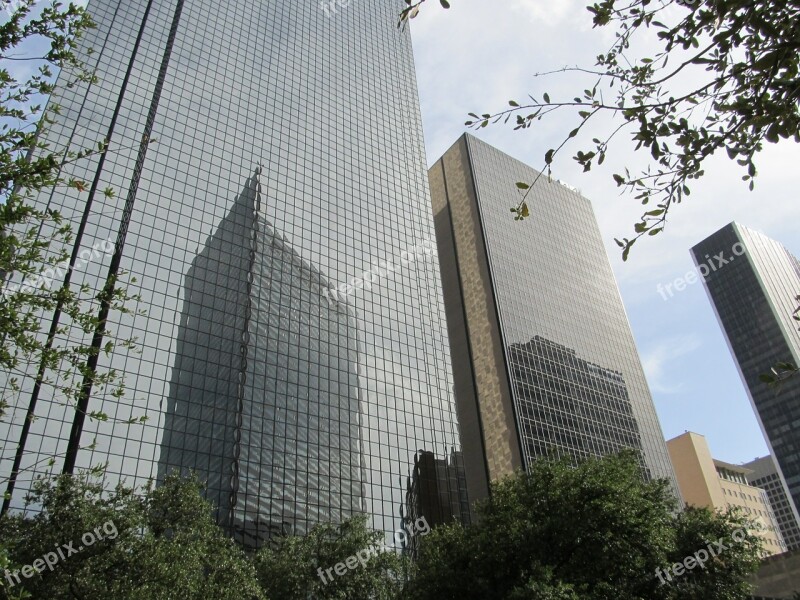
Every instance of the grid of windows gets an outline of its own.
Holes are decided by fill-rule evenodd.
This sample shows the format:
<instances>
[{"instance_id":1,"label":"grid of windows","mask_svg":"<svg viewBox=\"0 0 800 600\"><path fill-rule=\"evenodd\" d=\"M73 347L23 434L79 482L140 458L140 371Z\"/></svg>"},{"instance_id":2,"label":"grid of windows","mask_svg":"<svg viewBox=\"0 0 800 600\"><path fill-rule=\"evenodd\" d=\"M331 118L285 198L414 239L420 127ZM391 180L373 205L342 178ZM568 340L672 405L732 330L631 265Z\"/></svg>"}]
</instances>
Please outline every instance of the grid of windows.
<instances>
[{"instance_id":1,"label":"grid of windows","mask_svg":"<svg viewBox=\"0 0 800 600\"><path fill-rule=\"evenodd\" d=\"M758 378L780 362L800 363L800 333L791 317L795 308L794 299L800 292L800 264L782 245L766 236L735 223L727 225L692 248L692 255L701 273L705 271L704 282L718 319L760 422L763 431L770 444L795 506L800 502L800 387L800 379L792 378L783 383L778 391L768 386ZM716 257L721 257L725 262L721 264ZM792 507L796 519L797 511Z\"/></svg>"},{"instance_id":2,"label":"grid of windows","mask_svg":"<svg viewBox=\"0 0 800 600\"><path fill-rule=\"evenodd\" d=\"M766 492L770 505L773 509L775 516L784 539L789 549L795 549L800 547L800 532L790 504L790 500L786 494L785 489L777 474L773 474L769 476L751 480L750 484L761 488Z\"/></svg>"},{"instance_id":3,"label":"grid of windows","mask_svg":"<svg viewBox=\"0 0 800 600\"><path fill-rule=\"evenodd\" d=\"M788 546L781 529L776 515L773 511L769 498L765 491L747 484L742 473L735 473L740 477L732 478L720 474L721 470L718 466L717 472L720 476L720 486L724 494L731 497L725 499L728 507L737 507L752 520L765 529L760 533L765 545L763 551L765 556L785 552ZM728 475L735 474L727 469L721 469Z\"/></svg>"},{"instance_id":4,"label":"grid of windows","mask_svg":"<svg viewBox=\"0 0 800 600\"><path fill-rule=\"evenodd\" d=\"M71 166L71 176L115 188L117 196L87 207L86 196L58 189L39 198L77 225L86 212L86 231L76 243L85 248L108 238L124 241L121 269L138 280L127 288L142 298L132 307L146 316L112 314L111 328L118 338L137 337L138 349L101 357L100 369L116 369L125 374L127 392L122 402L97 391L90 400L90 410L109 413L109 422L85 422L77 468L108 462L108 474L136 485L175 469L195 469L206 479L220 518L251 544L276 531L304 531L318 520L337 520L362 509L373 516L373 526L393 533L406 509L406 480L414 475L417 452L429 452L445 465L460 446L452 394L452 373L437 256L407 257L434 234L410 37L395 25L404 2L354 2L330 15L316 1L91 0L88 8L98 26L86 39L100 81L55 93L64 115L48 134L51 147L86 148L109 136L111 153ZM42 390L22 467L30 468L47 455L63 456L73 418L53 385ZM388 261L394 268L340 300L331 300L331 290ZM18 407L0 433L9 448L17 444L30 386L26 382ZM74 274L73 284L99 289L108 274L108 258ZM455 506L463 505L454 475L430 483ZM150 419L142 425L122 422L143 413ZM19 485L13 504L18 507L25 485Z\"/></svg>"},{"instance_id":5,"label":"grid of windows","mask_svg":"<svg viewBox=\"0 0 800 600\"><path fill-rule=\"evenodd\" d=\"M613 453L625 448L642 449L641 440L626 387L621 375L578 358L573 350L536 336L528 344L512 344L508 350L514 392L520 419L519 423L527 460L548 454L553 448L569 448L572 456L577 459Z\"/></svg>"},{"instance_id":6,"label":"grid of windows","mask_svg":"<svg viewBox=\"0 0 800 600\"><path fill-rule=\"evenodd\" d=\"M774 512L783 537L789 549L795 549L800 548L800 526L793 510L793 506L787 493L786 488L776 470L771 456L767 456L755 460L742 466L753 471L748 477L749 484L763 489L767 495L771 506Z\"/></svg>"},{"instance_id":7,"label":"grid of windows","mask_svg":"<svg viewBox=\"0 0 800 600\"><path fill-rule=\"evenodd\" d=\"M717 475L722 479L736 483L747 484L747 482L744 474L738 471L736 471L717 465L716 467Z\"/></svg>"}]
</instances>

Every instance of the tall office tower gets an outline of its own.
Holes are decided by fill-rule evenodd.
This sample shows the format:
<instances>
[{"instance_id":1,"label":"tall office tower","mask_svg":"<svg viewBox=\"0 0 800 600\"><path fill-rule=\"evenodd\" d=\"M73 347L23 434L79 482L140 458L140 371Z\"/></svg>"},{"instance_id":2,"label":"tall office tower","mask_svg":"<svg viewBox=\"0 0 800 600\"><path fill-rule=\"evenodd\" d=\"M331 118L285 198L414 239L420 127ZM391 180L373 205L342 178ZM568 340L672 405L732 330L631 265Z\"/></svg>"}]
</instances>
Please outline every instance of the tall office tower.
<instances>
[{"instance_id":1,"label":"tall office tower","mask_svg":"<svg viewBox=\"0 0 800 600\"><path fill-rule=\"evenodd\" d=\"M77 418L52 384L34 392L30 377L1 436L7 451L20 448L20 470L52 455L67 471L107 462L107 475L135 485L176 472L196 472L205 481L221 522L246 545L257 546L274 533L303 532L318 521L339 521L361 510L371 514L374 527L393 533L404 517L408 478L422 451L438 460L436 470L422 470L416 485L423 497L444 499L448 515L464 504L458 474L441 471L460 466L449 458L460 452L450 355L426 168L410 35L396 26L404 1L335 3L303 1L91 0L87 8L99 26L85 39L86 60L97 69L99 82L56 91L63 116L47 135L51 148L81 148L109 138L111 152L73 165L69 174L92 185L89 194L60 189L41 194L39 203L57 209L76 227L76 252L108 239L114 256L98 256L71 274L71 285L98 290L116 273L127 272L128 291L142 296L133 307L145 316L110 313L109 327L121 339L136 337L139 348L100 355L97 373L113 368L125 375L126 395L119 400L94 389L85 410L107 412L108 422ZM19 506L27 485L19 477L11 506ZM108 186L117 190L114 199L95 192ZM142 425L124 422L144 414L150 419Z\"/></svg>"},{"instance_id":2,"label":"tall office tower","mask_svg":"<svg viewBox=\"0 0 800 600\"><path fill-rule=\"evenodd\" d=\"M800 503L800 377L790 378L774 389L759 379L781 361L800 364L800 333L792 316L796 307L795 298L800 292L800 262L779 243L759 233L732 222L692 248L691 253L703 279L705 287L762 429L778 468L778 473L791 494L794 514L798 519L797 507Z\"/></svg>"},{"instance_id":3,"label":"tall office tower","mask_svg":"<svg viewBox=\"0 0 800 600\"><path fill-rule=\"evenodd\" d=\"M795 516L791 499L779 475L773 459L769 455L754 460L741 466L750 471L746 476L748 482L751 486L755 486L765 490L774 513L780 530L788 549L793 550L800 548L800 526Z\"/></svg>"},{"instance_id":4,"label":"tall office tower","mask_svg":"<svg viewBox=\"0 0 800 600\"><path fill-rule=\"evenodd\" d=\"M468 134L459 139L429 171L453 358L456 392L470 499L487 495L487 483L528 464L535 458L557 451L578 458L603 455L628 447L641 451L648 476L668 478L677 489L660 427L632 335L590 202L564 185L542 178L529 196L530 219L514 222L508 209L515 201L514 182L535 180L538 172Z\"/></svg>"}]
</instances>

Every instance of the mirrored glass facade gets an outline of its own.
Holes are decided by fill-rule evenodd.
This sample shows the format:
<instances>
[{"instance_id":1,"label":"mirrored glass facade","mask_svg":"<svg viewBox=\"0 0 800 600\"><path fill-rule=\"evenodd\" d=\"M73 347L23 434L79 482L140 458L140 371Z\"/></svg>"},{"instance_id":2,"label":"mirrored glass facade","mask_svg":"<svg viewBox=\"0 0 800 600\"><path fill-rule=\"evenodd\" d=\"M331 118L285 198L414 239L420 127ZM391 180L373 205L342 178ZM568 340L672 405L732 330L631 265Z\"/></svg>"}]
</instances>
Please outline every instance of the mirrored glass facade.
<instances>
[{"instance_id":1,"label":"mirrored glass facade","mask_svg":"<svg viewBox=\"0 0 800 600\"><path fill-rule=\"evenodd\" d=\"M465 135L429 170L445 285L445 298L453 343L456 394L458 398L470 494L479 497L486 485L474 475L481 470L490 481L549 453L566 454L576 459L607 454L627 447L641 451L646 476L669 479L677 495L677 488L661 430L626 315L589 200L559 182L542 177L529 195L530 217L517 223L508 209L517 203L515 181L534 182L538 172L470 135Z\"/></svg>"},{"instance_id":2,"label":"mirrored glass facade","mask_svg":"<svg viewBox=\"0 0 800 600\"><path fill-rule=\"evenodd\" d=\"M579 459L616 452L623 448L642 449L641 437L625 382L621 373L599 366L579 358L575 350L536 336L526 344L514 343L509 346L508 355L514 393L519 409L520 426L525 445L525 455L528 460L552 452L554 433L559 434L559 439L572 456Z\"/></svg>"},{"instance_id":3,"label":"mirrored glass facade","mask_svg":"<svg viewBox=\"0 0 800 600\"><path fill-rule=\"evenodd\" d=\"M800 500L800 378L794 377L785 381L776 389L759 380L760 375L769 373L780 362L800 363L800 332L792 316L796 307L795 297L800 293L800 261L781 244L763 234L732 222L693 247L691 252L731 352L781 476L792 498L795 520Z\"/></svg>"},{"instance_id":4,"label":"mirrored glass facade","mask_svg":"<svg viewBox=\"0 0 800 600\"><path fill-rule=\"evenodd\" d=\"M101 289L109 274L121 273L130 293L141 296L130 308L145 314L110 313L109 328L119 340L135 336L138 348L100 355L98 372L114 369L125 375L126 393L121 400L95 388L87 409L108 413L108 422L87 419L81 428L75 469L106 463L108 476L135 486L173 471L196 471L206 483L220 520L244 543L255 546L274 533L303 532L318 521L339 521L358 511L372 514L374 527L393 533L408 513L408 483L413 477L423 496L437 496L450 515L465 504L457 473L460 444L452 386L452 372L409 33L396 27L404 1L332 3L315 1L91 0L88 8L98 26L84 41L99 82L60 90L54 95L64 114L48 134L52 147L77 149L110 139L110 153L71 165L69 175L90 182L97 193L57 190L41 195L39 204L59 210L76 227L78 252L106 239L116 249L73 271L71 285ZM21 468L30 470L18 483L12 506L18 505L38 461L55 454L58 469L75 430L75 410L64 405L56 385L45 385L39 394ZM27 380L8 424L0 425L7 452L17 447L33 384ZM419 455L433 456L437 469L419 470ZM117 192L111 199L99 193L108 185ZM92 339L70 331L72 341ZM145 424L124 421L146 415Z\"/></svg>"}]
</instances>

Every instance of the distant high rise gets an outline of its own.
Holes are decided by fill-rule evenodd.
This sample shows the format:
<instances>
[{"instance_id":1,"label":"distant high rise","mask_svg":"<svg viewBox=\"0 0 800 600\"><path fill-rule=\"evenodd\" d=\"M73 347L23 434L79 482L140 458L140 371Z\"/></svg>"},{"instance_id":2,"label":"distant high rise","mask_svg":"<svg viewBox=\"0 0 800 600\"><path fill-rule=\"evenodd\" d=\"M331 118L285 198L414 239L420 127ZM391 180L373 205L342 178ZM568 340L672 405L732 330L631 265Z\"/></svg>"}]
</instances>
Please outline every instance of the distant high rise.
<instances>
[{"instance_id":1,"label":"distant high rise","mask_svg":"<svg viewBox=\"0 0 800 600\"><path fill-rule=\"evenodd\" d=\"M508 210L515 201L514 182L534 180L538 172L470 135L465 135L429 170L454 366L456 391L470 498L486 496L489 482L528 464L535 458L554 452L579 458L604 455L627 447L641 451L646 473L675 482L666 448L632 334L589 200L559 183L541 179L528 198L531 217L515 223Z\"/></svg>"},{"instance_id":2,"label":"distant high rise","mask_svg":"<svg viewBox=\"0 0 800 600\"><path fill-rule=\"evenodd\" d=\"M754 523L753 532L757 531L763 540L763 550L765 555L781 554L787 550L777 519L765 489L748 484L747 478L752 472L745 467L713 459L704 436L691 432L687 432L666 442L683 498L688 505L709 508L713 510L724 510L728 508L737 508Z\"/></svg>"},{"instance_id":3,"label":"distant high rise","mask_svg":"<svg viewBox=\"0 0 800 600\"><path fill-rule=\"evenodd\" d=\"M794 512L792 501L783 483L773 460L771 456L764 456L741 466L750 471L746 476L747 480L750 485L758 487L766 491L780 530L788 549L793 550L800 549L800 526Z\"/></svg>"},{"instance_id":4,"label":"distant high rise","mask_svg":"<svg viewBox=\"0 0 800 600\"><path fill-rule=\"evenodd\" d=\"M319 521L337 522L357 512L367 512L376 528L394 533L405 507L408 475L415 471L419 452L433 456L437 468L417 473L419 489L431 484L453 518L464 502L458 474L443 474L461 450L452 387L452 372L438 260L428 243L435 239L410 35L396 25L404 0L327 3L292 0L90 0L88 10L97 24L82 43L89 66L97 69L98 82L59 88L53 98L64 114L45 136L50 148L78 150L110 139L110 153L71 164L68 176L88 181L89 193L59 188L41 193L37 203L60 211L76 233L76 252L107 239L115 252L71 273L71 285L99 291L108 278L125 271L138 280L127 289L142 297L130 307L146 315L111 313L109 328L120 338L137 337L137 350L118 346L110 356L101 353L97 372L115 368L126 377L126 394L120 400L94 388L86 412L105 411L108 421L77 418L53 381L34 391L29 377L0 431L6 457L19 449L22 469L10 506L18 507L33 473L46 469L50 455L67 471L107 463L108 479L138 485L174 471L199 473L218 512L219 521L246 544L256 546L275 533L304 532ZM68 325L65 314L45 315L43 331L56 319ZM0 461L0 481L10 475L11 460ZM115 188L115 198L101 197L106 185ZM142 415L149 417L145 424L127 422Z\"/></svg>"},{"instance_id":5,"label":"distant high rise","mask_svg":"<svg viewBox=\"0 0 800 600\"><path fill-rule=\"evenodd\" d=\"M769 386L759 379L781 361L800 364L800 333L792 316L796 307L795 298L800 292L800 262L778 242L736 223L731 223L693 247L691 251L718 319L778 468L778 472L792 496L795 519L800 501L800 377L789 378L777 388Z\"/></svg>"}]
</instances>

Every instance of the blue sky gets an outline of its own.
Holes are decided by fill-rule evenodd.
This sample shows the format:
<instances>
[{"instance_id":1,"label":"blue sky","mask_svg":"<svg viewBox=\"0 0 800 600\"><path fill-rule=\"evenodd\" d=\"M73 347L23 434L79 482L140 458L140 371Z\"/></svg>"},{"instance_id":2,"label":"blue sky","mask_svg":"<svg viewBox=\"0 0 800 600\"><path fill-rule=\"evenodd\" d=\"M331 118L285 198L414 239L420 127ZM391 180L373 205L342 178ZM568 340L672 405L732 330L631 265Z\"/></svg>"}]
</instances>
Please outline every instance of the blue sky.
<instances>
[{"instance_id":1,"label":"blue sky","mask_svg":"<svg viewBox=\"0 0 800 600\"><path fill-rule=\"evenodd\" d=\"M800 212L797 193L800 146L790 142L767 147L758 160L759 174L754 192L748 191L739 167L721 156L709 162L704 180L694 183L691 196L676 208L665 233L636 246L625 264L612 238L629 235L640 213L640 205L629 196L620 196L610 174L624 167L643 164L627 143L617 147L600 171L585 173L570 157L581 147L572 146L554 166L554 176L580 189L593 202L666 437L670 438L689 430L705 435L716 459L742 463L769 452L703 287L699 282L665 300L656 290L693 269L689 248L733 219L782 242L791 251L800 256L800 238L796 226ZM545 82L531 75L569 65L591 66L596 55L606 50L612 41L612 31L593 30L586 0L451 0L452 9L444 11L435 0L430 0L412 24L428 161L433 164L464 130L468 112L491 113L508 106L508 99L523 99L527 93L570 99L587 86L570 76L552 76ZM545 151L557 145L576 124L577 116L565 114L521 132L509 126L493 125L474 134L535 168L541 168Z\"/></svg>"}]
</instances>

